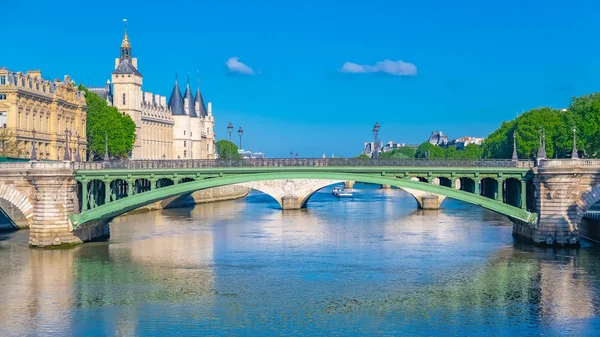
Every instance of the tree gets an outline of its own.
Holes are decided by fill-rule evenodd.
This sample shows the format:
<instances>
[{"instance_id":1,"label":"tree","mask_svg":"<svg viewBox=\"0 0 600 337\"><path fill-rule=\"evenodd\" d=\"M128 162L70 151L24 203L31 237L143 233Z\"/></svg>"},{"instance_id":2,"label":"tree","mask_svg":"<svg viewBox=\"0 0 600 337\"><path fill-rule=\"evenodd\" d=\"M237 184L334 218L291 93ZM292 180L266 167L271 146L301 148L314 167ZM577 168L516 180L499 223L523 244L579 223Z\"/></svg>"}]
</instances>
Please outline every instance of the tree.
<instances>
[{"instance_id":1,"label":"tree","mask_svg":"<svg viewBox=\"0 0 600 337\"><path fill-rule=\"evenodd\" d=\"M110 158L127 158L132 150L136 139L136 125L129 115L123 115L114 107L109 106L105 100L94 93L89 91L81 84L78 89L85 91L86 102L88 110L86 124L87 133L88 151L94 152L94 159L98 160L103 158L105 150L105 138L108 137L108 150Z\"/></svg>"},{"instance_id":2,"label":"tree","mask_svg":"<svg viewBox=\"0 0 600 337\"><path fill-rule=\"evenodd\" d=\"M220 140L216 142L216 150L219 159L241 159L241 155L238 152L238 148L236 144L227 140Z\"/></svg>"},{"instance_id":3,"label":"tree","mask_svg":"<svg viewBox=\"0 0 600 337\"><path fill-rule=\"evenodd\" d=\"M427 141L418 146L415 156L417 158L438 159L442 159L446 157L444 149L438 146L432 144Z\"/></svg>"},{"instance_id":4,"label":"tree","mask_svg":"<svg viewBox=\"0 0 600 337\"><path fill-rule=\"evenodd\" d=\"M0 157L10 157L17 158L22 156L24 152L25 152L23 148L23 144L17 141L16 134L14 130L6 128L0 128Z\"/></svg>"},{"instance_id":5,"label":"tree","mask_svg":"<svg viewBox=\"0 0 600 337\"><path fill-rule=\"evenodd\" d=\"M363 153L358 156L354 157L356 159L369 159L369 156Z\"/></svg>"},{"instance_id":6,"label":"tree","mask_svg":"<svg viewBox=\"0 0 600 337\"><path fill-rule=\"evenodd\" d=\"M414 158L415 156L415 149L404 146L405 147L398 148L388 152L384 152L380 154L379 158Z\"/></svg>"}]
</instances>

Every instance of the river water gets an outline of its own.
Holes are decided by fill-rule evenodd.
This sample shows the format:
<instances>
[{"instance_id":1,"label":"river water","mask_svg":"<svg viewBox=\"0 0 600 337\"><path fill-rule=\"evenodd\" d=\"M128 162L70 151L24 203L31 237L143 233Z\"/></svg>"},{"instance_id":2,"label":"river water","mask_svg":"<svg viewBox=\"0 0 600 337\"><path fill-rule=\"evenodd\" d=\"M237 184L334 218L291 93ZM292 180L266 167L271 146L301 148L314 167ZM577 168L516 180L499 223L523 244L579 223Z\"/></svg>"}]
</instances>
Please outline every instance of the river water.
<instances>
[{"instance_id":1,"label":"river water","mask_svg":"<svg viewBox=\"0 0 600 337\"><path fill-rule=\"evenodd\" d=\"M445 200L441 211L417 212L413 198L400 190L380 190L367 185L358 185L354 199L335 199L327 188L312 196L307 210L282 212L270 197L256 192L241 200L199 205L193 208L158 211L121 217L112 222L110 242L89 243L69 250L40 250L27 248L27 231L0 234L0 336L329 336L448 336L600 336L600 249L585 242L580 249L541 248L515 242L511 235L511 225L503 217L475 206L452 200Z\"/></svg>"}]
</instances>

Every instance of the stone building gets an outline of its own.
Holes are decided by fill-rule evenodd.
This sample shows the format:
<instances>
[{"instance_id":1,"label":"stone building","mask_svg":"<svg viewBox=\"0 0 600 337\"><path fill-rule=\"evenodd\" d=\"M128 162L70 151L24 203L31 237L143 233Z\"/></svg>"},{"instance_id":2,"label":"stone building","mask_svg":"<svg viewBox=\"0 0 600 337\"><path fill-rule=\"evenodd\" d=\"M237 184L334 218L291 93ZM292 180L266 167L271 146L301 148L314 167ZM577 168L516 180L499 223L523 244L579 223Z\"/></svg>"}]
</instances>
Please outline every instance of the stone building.
<instances>
[{"instance_id":1,"label":"stone building","mask_svg":"<svg viewBox=\"0 0 600 337\"><path fill-rule=\"evenodd\" d=\"M88 89L106 99L109 104L116 107L121 113L130 115L136 125L136 142L130 157L134 159L215 159L214 134L214 120L211 103L206 106L199 88L199 80L196 94L192 94L188 77L187 85L183 97L176 77L174 86L168 104L165 96L142 91L143 77L138 68L137 58L132 57L132 48L126 30L120 49L120 55L115 61L115 68L112 73L112 78L104 87L90 88Z\"/></svg>"},{"instance_id":2,"label":"stone building","mask_svg":"<svg viewBox=\"0 0 600 337\"><path fill-rule=\"evenodd\" d=\"M6 128L14 130L18 141L24 151L21 157L30 158L31 143L35 141L37 159L54 160L64 160L66 144L66 133L69 133L69 151L71 159L75 159L78 150L81 158L85 158L86 144L86 116L87 108L84 93L80 92L67 75L62 82L58 78L53 81L43 79L40 70L31 70L26 73L11 71L5 68L0 68L0 128Z\"/></svg>"}]
</instances>

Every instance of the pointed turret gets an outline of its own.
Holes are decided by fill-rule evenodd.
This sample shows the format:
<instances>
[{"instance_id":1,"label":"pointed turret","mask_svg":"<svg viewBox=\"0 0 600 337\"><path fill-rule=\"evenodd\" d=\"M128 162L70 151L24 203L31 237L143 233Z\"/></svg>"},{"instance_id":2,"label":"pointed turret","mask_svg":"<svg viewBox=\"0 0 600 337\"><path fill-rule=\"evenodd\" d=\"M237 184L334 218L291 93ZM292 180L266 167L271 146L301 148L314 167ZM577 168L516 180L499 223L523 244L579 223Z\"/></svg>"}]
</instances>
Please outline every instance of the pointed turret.
<instances>
[{"instance_id":1,"label":"pointed turret","mask_svg":"<svg viewBox=\"0 0 600 337\"><path fill-rule=\"evenodd\" d=\"M187 111L189 116L192 117L199 117L196 113L195 104L194 98L190 88L189 73L188 75L188 79L186 89L184 96L184 107L186 103L187 105Z\"/></svg>"},{"instance_id":2,"label":"pointed turret","mask_svg":"<svg viewBox=\"0 0 600 337\"><path fill-rule=\"evenodd\" d=\"M171 109L172 115L187 115L185 110L184 107L184 103L179 86L178 87L177 74L176 77L175 85L169 100L168 107Z\"/></svg>"},{"instance_id":3,"label":"pointed turret","mask_svg":"<svg viewBox=\"0 0 600 337\"><path fill-rule=\"evenodd\" d=\"M198 108L198 113L200 117L204 117L208 116L207 110L200 90L200 80L198 75L198 83L197 90L195 98L195 101L198 105L197 110Z\"/></svg>"}]
</instances>

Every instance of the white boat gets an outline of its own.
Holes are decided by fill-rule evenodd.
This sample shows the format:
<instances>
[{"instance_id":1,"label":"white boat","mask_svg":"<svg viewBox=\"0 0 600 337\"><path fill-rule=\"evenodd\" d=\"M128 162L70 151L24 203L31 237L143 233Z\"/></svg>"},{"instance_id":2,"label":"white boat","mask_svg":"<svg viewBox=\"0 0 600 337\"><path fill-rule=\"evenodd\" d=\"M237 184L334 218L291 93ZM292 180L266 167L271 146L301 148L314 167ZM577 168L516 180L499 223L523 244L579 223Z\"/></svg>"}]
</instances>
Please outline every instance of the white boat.
<instances>
[{"instance_id":1,"label":"white boat","mask_svg":"<svg viewBox=\"0 0 600 337\"><path fill-rule=\"evenodd\" d=\"M333 188L332 194L335 196L339 198L346 197L352 197L353 195L352 193L348 192L343 188L345 187L337 186Z\"/></svg>"}]
</instances>

